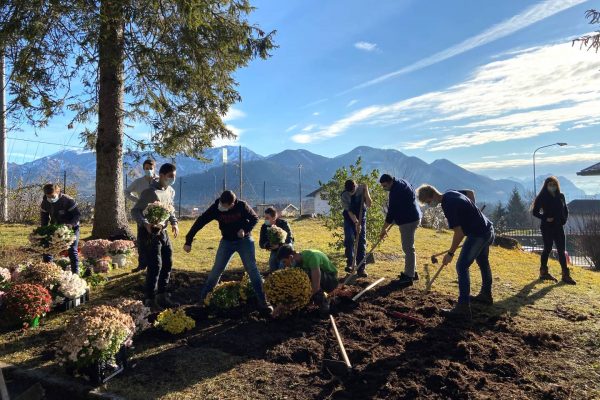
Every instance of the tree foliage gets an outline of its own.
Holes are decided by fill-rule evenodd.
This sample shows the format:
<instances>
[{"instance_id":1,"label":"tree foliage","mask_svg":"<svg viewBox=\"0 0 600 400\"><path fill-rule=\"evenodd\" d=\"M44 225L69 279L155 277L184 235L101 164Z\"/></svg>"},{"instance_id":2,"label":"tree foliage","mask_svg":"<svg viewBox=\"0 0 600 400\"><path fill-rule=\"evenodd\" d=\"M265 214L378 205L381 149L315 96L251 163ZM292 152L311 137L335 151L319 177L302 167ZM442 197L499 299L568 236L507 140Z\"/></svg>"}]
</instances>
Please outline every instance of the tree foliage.
<instances>
[{"instance_id":1,"label":"tree foliage","mask_svg":"<svg viewBox=\"0 0 600 400\"><path fill-rule=\"evenodd\" d=\"M124 48L123 69L125 73L124 86L125 100L122 111L129 124L145 123L152 128L151 140L134 142L141 148L150 147L162 154L171 155L181 152L196 157L217 137L232 137L233 133L227 128L222 119L232 104L240 100L232 73L256 57L266 58L274 45L272 39L274 32L267 33L246 19L253 9L248 0L133 0L129 1L59 0L46 1L12 0L2 5L0 36L5 44L7 63L10 67L8 116L25 120L37 127L46 126L52 117L67 109L75 113L69 128L78 123L84 124L83 137L93 149L97 131L84 126L97 115L99 86L98 71L101 23L110 17L101 12L103 3L118 3L122 16Z\"/></svg>"},{"instance_id":2,"label":"tree foliage","mask_svg":"<svg viewBox=\"0 0 600 400\"><path fill-rule=\"evenodd\" d=\"M506 212L505 216L506 222L509 228L524 228L529 226L531 221L526 203L523 200L517 188L514 188L508 203L506 207Z\"/></svg>"},{"instance_id":3,"label":"tree foliage","mask_svg":"<svg viewBox=\"0 0 600 400\"><path fill-rule=\"evenodd\" d=\"M388 197L388 193L384 191L378 182L380 172L376 169L369 172L363 172L362 161L359 157L353 166L343 167L337 170L330 181L326 183L319 182L322 190L321 197L329 203L330 207L330 211L329 215L325 217L325 225L331 233L332 240L329 244L337 249L342 249L344 245L343 226L343 207L341 201L341 195L344 190L345 181L349 179L355 180L359 184L367 184L372 198L372 205L367 214L367 242L374 243L379 238L379 234L385 222L385 213L387 209Z\"/></svg>"},{"instance_id":4,"label":"tree foliage","mask_svg":"<svg viewBox=\"0 0 600 400\"><path fill-rule=\"evenodd\" d=\"M573 40L572 44L579 43L581 48L587 48L587 50L593 50L597 53L600 49L600 30L592 34L585 35ZM586 11L585 17L589 20L589 23L593 25L600 24L600 11L594 9L590 9Z\"/></svg>"}]
</instances>

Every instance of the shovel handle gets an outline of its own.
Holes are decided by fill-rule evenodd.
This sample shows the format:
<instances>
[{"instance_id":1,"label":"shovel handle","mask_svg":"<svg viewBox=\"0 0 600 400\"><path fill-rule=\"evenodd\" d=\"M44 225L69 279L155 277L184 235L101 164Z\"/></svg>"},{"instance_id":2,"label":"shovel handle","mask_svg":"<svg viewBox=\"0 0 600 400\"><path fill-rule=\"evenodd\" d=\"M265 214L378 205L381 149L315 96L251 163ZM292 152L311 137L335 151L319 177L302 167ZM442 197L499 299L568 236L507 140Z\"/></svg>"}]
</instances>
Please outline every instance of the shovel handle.
<instances>
[{"instance_id":1,"label":"shovel handle","mask_svg":"<svg viewBox=\"0 0 600 400\"><path fill-rule=\"evenodd\" d=\"M367 287L352 298L353 301L357 301L362 295L377 285L385 280L385 279L386 278L382 277L377 280L369 285Z\"/></svg>"},{"instance_id":2,"label":"shovel handle","mask_svg":"<svg viewBox=\"0 0 600 400\"><path fill-rule=\"evenodd\" d=\"M349 369L352 368L350 361L347 354L341 337L339 333L334 319L332 315L330 315L330 321L331 321L334 332L334 334L338 343L342 356L346 365Z\"/></svg>"},{"instance_id":3,"label":"shovel handle","mask_svg":"<svg viewBox=\"0 0 600 400\"><path fill-rule=\"evenodd\" d=\"M433 277L429 282L426 287L426 290L427 292L431 289L432 285L439 275L444 267L443 263L437 270Z\"/></svg>"},{"instance_id":4,"label":"shovel handle","mask_svg":"<svg viewBox=\"0 0 600 400\"><path fill-rule=\"evenodd\" d=\"M449 250L445 250L447 251L443 251L443 252L432 255L432 259L434 257L437 257L447 254ZM462 248L464 244L460 244L457 248L458 249Z\"/></svg>"}]
</instances>

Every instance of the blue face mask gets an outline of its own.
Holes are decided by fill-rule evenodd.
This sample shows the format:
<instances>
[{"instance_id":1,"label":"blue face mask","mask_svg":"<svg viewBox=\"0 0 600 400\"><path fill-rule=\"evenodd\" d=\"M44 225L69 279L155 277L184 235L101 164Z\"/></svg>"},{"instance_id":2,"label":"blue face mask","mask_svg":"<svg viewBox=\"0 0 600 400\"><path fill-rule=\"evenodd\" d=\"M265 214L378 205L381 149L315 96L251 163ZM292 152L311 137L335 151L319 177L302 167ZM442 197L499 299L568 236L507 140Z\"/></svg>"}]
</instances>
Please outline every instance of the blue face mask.
<instances>
[{"instance_id":1,"label":"blue face mask","mask_svg":"<svg viewBox=\"0 0 600 400\"><path fill-rule=\"evenodd\" d=\"M154 170L144 170L144 173L146 177L150 177L154 176Z\"/></svg>"},{"instance_id":2,"label":"blue face mask","mask_svg":"<svg viewBox=\"0 0 600 400\"><path fill-rule=\"evenodd\" d=\"M271 222L272 221L266 220L265 219L264 223L266 226L270 226L272 225Z\"/></svg>"},{"instance_id":3,"label":"blue face mask","mask_svg":"<svg viewBox=\"0 0 600 400\"><path fill-rule=\"evenodd\" d=\"M59 199L59 196L55 196L57 197L50 198L46 198L48 202L52 203L56 203Z\"/></svg>"},{"instance_id":4,"label":"blue face mask","mask_svg":"<svg viewBox=\"0 0 600 400\"><path fill-rule=\"evenodd\" d=\"M165 182L167 186L172 186L175 182L175 178L167 178Z\"/></svg>"}]
</instances>

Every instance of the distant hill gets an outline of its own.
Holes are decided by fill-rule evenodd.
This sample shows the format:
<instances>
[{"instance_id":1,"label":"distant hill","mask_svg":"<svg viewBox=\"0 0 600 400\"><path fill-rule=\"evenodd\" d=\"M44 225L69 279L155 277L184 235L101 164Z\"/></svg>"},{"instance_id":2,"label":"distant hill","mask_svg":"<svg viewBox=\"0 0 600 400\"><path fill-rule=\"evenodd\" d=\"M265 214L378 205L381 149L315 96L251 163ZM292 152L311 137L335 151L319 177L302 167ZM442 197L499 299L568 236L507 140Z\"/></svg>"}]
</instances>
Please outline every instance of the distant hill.
<instances>
[{"instance_id":1,"label":"distant hill","mask_svg":"<svg viewBox=\"0 0 600 400\"><path fill-rule=\"evenodd\" d=\"M515 179L493 179L467 170L445 159L440 159L430 163L392 149L379 149L366 146L360 146L347 153L331 158L315 154L305 150L287 150L264 157L246 148L242 148L244 186L243 197L254 204L263 202L263 190L267 202L297 204L299 197L299 165L302 165L302 190L303 196L318 188L319 181L328 181L337 169L354 163L358 157L362 157L364 170L378 169L382 173L388 173L397 177L404 177L417 186L423 183L433 184L441 190L467 188L475 189L479 202L505 202L515 186L527 199L531 194L532 182ZM62 182L62 175L66 169L68 183L75 182L83 195L94 195L95 154L90 152L67 150L24 164L9 164L9 181L13 187L19 178L30 184L52 180ZM158 164L175 161L178 168L178 178L181 182L182 192L182 204L187 205L203 206L213 201L223 188L224 170L222 162L222 147L205 150L206 162L187 157L179 156L174 159L157 158ZM238 192L239 188L239 147L228 146L227 187ZM582 197L586 194L565 177L560 177L563 190L569 198ZM140 162L135 161L135 155L127 155L125 159L126 169L129 173L128 181L141 174ZM179 193L180 182L176 182L176 188ZM546 177L539 176L540 182Z\"/></svg>"}]
</instances>

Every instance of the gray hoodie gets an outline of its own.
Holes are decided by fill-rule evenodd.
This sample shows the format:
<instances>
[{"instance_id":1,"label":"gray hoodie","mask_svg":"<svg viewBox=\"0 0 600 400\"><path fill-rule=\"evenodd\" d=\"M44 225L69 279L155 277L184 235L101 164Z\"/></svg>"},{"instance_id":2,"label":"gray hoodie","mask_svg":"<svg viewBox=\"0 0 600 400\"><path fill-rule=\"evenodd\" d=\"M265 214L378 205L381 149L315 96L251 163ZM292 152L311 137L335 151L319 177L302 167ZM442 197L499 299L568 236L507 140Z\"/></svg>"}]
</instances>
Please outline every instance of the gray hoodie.
<instances>
[{"instance_id":1,"label":"gray hoodie","mask_svg":"<svg viewBox=\"0 0 600 400\"><path fill-rule=\"evenodd\" d=\"M159 185L158 181L154 181L149 188L142 191L139 198L131 211L131 213L137 224L141 226L148 222L143 213L148 205L157 201L174 207L175 190L170 186L163 188ZM169 218L171 225L176 225L178 221L173 210Z\"/></svg>"}]
</instances>

